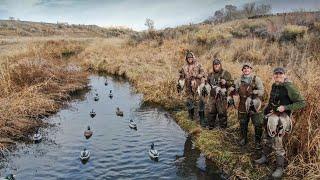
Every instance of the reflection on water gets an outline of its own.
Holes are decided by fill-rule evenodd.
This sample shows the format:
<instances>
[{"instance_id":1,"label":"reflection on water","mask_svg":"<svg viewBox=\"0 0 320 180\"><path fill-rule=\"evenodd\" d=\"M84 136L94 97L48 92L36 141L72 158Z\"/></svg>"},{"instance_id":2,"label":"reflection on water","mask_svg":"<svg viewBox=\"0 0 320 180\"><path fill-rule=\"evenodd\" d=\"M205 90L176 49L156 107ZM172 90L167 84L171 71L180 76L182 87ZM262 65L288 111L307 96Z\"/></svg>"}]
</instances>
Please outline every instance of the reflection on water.
<instances>
[{"instance_id":1,"label":"reflection on water","mask_svg":"<svg viewBox=\"0 0 320 180\"><path fill-rule=\"evenodd\" d=\"M55 126L41 130L45 139L39 144L22 144L2 162L0 172L2 176L6 174L13 173L17 175L17 179L140 179L221 179L215 167L201 155L200 151L194 147L191 137L186 137L185 133L167 113L157 108L141 107L142 96L133 92L128 82L108 77L108 85L105 86L105 77L99 76L90 76L91 90L78 99L72 101L69 108L64 109L46 120ZM151 161L148 154L151 143L155 143L155 147L160 153L159 162ZM86 164L82 164L79 158L80 153L86 147L91 153L90 159ZM83 134L89 124L94 134L90 139L86 139ZM134 120L137 125L137 130L130 129L129 124L130 118ZM117 106L124 112L124 117L120 117L114 114ZM93 108L97 115L93 119L88 114ZM99 101L94 101L95 93L99 93ZM111 100L108 96L111 89L114 96Z\"/></svg>"}]
</instances>

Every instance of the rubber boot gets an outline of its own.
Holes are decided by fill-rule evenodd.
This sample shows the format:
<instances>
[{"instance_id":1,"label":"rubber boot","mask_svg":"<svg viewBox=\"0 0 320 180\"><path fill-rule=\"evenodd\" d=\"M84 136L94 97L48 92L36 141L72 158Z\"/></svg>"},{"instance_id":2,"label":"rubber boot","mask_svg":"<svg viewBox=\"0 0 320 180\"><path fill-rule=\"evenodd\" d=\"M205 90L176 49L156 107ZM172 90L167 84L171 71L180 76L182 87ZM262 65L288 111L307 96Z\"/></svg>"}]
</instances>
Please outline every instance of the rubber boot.
<instances>
[{"instance_id":1,"label":"rubber boot","mask_svg":"<svg viewBox=\"0 0 320 180\"><path fill-rule=\"evenodd\" d=\"M241 134L242 138L239 143L240 146L243 146L247 144L247 138L248 124L244 122L241 122L240 124Z\"/></svg>"},{"instance_id":2,"label":"rubber boot","mask_svg":"<svg viewBox=\"0 0 320 180\"><path fill-rule=\"evenodd\" d=\"M276 158L277 167L275 171L272 173L272 177L275 178L281 178L283 174L284 168L283 170L284 164L284 156L278 155Z\"/></svg>"},{"instance_id":3,"label":"rubber boot","mask_svg":"<svg viewBox=\"0 0 320 180\"><path fill-rule=\"evenodd\" d=\"M205 121L205 112L204 114L205 108L205 103L202 97L199 102L199 110L198 114L199 112L200 125L203 127L205 127L205 123L204 125Z\"/></svg>"},{"instance_id":4,"label":"rubber boot","mask_svg":"<svg viewBox=\"0 0 320 180\"><path fill-rule=\"evenodd\" d=\"M262 127L255 127L255 149L257 150L261 150L262 148L261 142L262 136L262 131L263 133Z\"/></svg>"},{"instance_id":5,"label":"rubber boot","mask_svg":"<svg viewBox=\"0 0 320 180\"><path fill-rule=\"evenodd\" d=\"M227 128L227 115L226 117L223 113L222 115L218 115L219 121L219 126L224 129Z\"/></svg>"},{"instance_id":6,"label":"rubber boot","mask_svg":"<svg viewBox=\"0 0 320 180\"><path fill-rule=\"evenodd\" d=\"M259 159L255 160L255 163L261 165L266 163L267 162L267 158L265 154L262 154L262 155Z\"/></svg>"},{"instance_id":7,"label":"rubber boot","mask_svg":"<svg viewBox=\"0 0 320 180\"><path fill-rule=\"evenodd\" d=\"M192 121L194 118L194 104L192 100L193 99L188 99L186 103L186 104L188 111L189 117Z\"/></svg>"},{"instance_id":8,"label":"rubber boot","mask_svg":"<svg viewBox=\"0 0 320 180\"><path fill-rule=\"evenodd\" d=\"M205 127L206 126L205 121L205 112L203 111L199 111L200 123L201 127Z\"/></svg>"},{"instance_id":9,"label":"rubber boot","mask_svg":"<svg viewBox=\"0 0 320 180\"><path fill-rule=\"evenodd\" d=\"M194 108L188 110L189 118L192 120L194 120Z\"/></svg>"}]
</instances>

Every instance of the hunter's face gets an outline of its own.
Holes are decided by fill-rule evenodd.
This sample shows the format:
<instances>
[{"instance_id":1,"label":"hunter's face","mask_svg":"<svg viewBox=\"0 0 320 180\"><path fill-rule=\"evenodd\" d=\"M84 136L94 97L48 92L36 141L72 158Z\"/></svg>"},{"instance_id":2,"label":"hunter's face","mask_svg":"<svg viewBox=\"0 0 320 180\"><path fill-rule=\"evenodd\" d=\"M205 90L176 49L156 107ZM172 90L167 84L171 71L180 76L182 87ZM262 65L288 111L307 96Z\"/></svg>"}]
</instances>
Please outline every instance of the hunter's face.
<instances>
[{"instance_id":1,"label":"hunter's face","mask_svg":"<svg viewBox=\"0 0 320 180\"><path fill-rule=\"evenodd\" d=\"M283 83L285 79L285 77L286 77L284 73L276 72L278 73L274 73L273 78L276 84L277 83Z\"/></svg>"},{"instance_id":2,"label":"hunter's face","mask_svg":"<svg viewBox=\"0 0 320 180\"><path fill-rule=\"evenodd\" d=\"M214 64L213 67L214 71L219 71L221 66L220 64Z\"/></svg>"},{"instance_id":3,"label":"hunter's face","mask_svg":"<svg viewBox=\"0 0 320 180\"><path fill-rule=\"evenodd\" d=\"M243 74L246 75L250 75L252 71L252 69L250 67L246 66L242 69Z\"/></svg>"},{"instance_id":4,"label":"hunter's face","mask_svg":"<svg viewBox=\"0 0 320 180\"><path fill-rule=\"evenodd\" d=\"M187 57L187 61L190 65L191 63L192 65L194 58L190 57L188 59Z\"/></svg>"}]
</instances>

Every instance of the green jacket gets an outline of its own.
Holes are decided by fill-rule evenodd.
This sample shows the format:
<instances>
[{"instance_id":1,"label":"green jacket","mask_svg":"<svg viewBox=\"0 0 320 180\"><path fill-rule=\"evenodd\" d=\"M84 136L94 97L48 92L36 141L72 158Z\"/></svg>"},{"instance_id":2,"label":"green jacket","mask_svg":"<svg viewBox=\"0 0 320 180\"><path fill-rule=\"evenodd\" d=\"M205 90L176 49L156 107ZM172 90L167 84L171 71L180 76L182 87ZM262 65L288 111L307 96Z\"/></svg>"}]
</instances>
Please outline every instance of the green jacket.
<instances>
[{"instance_id":1,"label":"green jacket","mask_svg":"<svg viewBox=\"0 0 320 180\"><path fill-rule=\"evenodd\" d=\"M286 81L284 83L278 84L273 83L272 88L270 95L269 102L263 113L268 114L271 110L276 111L277 107L281 106L281 105L285 106L285 112L290 116L292 112L293 111L304 108L306 105L306 103L304 99L292 82Z\"/></svg>"}]
</instances>

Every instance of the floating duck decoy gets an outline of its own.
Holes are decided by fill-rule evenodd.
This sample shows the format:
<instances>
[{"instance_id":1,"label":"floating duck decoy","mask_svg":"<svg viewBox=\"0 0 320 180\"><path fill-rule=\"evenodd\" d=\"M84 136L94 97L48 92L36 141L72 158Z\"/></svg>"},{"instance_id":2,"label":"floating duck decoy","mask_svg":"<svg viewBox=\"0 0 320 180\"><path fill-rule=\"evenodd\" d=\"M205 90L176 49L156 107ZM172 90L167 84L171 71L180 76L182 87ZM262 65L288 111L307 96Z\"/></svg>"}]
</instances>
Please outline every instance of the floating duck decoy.
<instances>
[{"instance_id":1,"label":"floating duck decoy","mask_svg":"<svg viewBox=\"0 0 320 180\"><path fill-rule=\"evenodd\" d=\"M15 176L16 175L10 174L4 177L0 177L0 180L15 180Z\"/></svg>"},{"instance_id":2,"label":"floating duck decoy","mask_svg":"<svg viewBox=\"0 0 320 180\"><path fill-rule=\"evenodd\" d=\"M106 87L108 85L108 81L106 79L105 84Z\"/></svg>"},{"instance_id":3,"label":"floating duck decoy","mask_svg":"<svg viewBox=\"0 0 320 180\"><path fill-rule=\"evenodd\" d=\"M113 94L111 89L109 93L109 98L112 99L113 98Z\"/></svg>"},{"instance_id":4,"label":"floating duck decoy","mask_svg":"<svg viewBox=\"0 0 320 180\"><path fill-rule=\"evenodd\" d=\"M151 147L149 151L149 154L150 158L157 160L159 157L159 152L158 151L154 149L154 142L153 144L152 142Z\"/></svg>"},{"instance_id":5,"label":"floating duck decoy","mask_svg":"<svg viewBox=\"0 0 320 180\"><path fill-rule=\"evenodd\" d=\"M98 101L99 100L99 96L96 94L95 98L94 96L94 101Z\"/></svg>"},{"instance_id":6,"label":"floating duck decoy","mask_svg":"<svg viewBox=\"0 0 320 180\"><path fill-rule=\"evenodd\" d=\"M83 151L81 151L80 156L81 161L86 161L90 158L90 154L89 149L88 151L85 147Z\"/></svg>"},{"instance_id":7,"label":"floating duck decoy","mask_svg":"<svg viewBox=\"0 0 320 180\"><path fill-rule=\"evenodd\" d=\"M120 108L118 106L116 110L116 115L119 116L123 116L123 111L120 111Z\"/></svg>"},{"instance_id":8,"label":"floating duck decoy","mask_svg":"<svg viewBox=\"0 0 320 180\"><path fill-rule=\"evenodd\" d=\"M91 118L93 118L97 115L96 114L92 108L92 111L90 113Z\"/></svg>"},{"instance_id":9,"label":"floating duck decoy","mask_svg":"<svg viewBox=\"0 0 320 180\"><path fill-rule=\"evenodd\" d=\"M42 137L42 136L39 131L39 129L37 129L35 135L34 133L33 139L35 143L39 143L41 141Z\"/></svg>"},{"instance_id":10,"label":"floating duck decoy","mask_svg":"<svg viewBox=\"0 0 320 180\"><path fill-rule=\"evenodd\" d=\"M89 127L88 125L87 130L85 130L84 135L86 138L87 139L89 139L93 134L93 133L90 128L90 125Z\"/></svg>"},{"instance_id":11,"label":"floating duck decoy","mask_svg":"<svg viewBox=\"0 0 320 180\"><path fill-rule=\"evenodd\" d=\"M131 129L135 129L136 131L137 127L137 126L135 122L131 119L130 118L129 126Z\"/></svg>"}]
</instances>

